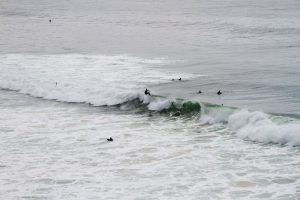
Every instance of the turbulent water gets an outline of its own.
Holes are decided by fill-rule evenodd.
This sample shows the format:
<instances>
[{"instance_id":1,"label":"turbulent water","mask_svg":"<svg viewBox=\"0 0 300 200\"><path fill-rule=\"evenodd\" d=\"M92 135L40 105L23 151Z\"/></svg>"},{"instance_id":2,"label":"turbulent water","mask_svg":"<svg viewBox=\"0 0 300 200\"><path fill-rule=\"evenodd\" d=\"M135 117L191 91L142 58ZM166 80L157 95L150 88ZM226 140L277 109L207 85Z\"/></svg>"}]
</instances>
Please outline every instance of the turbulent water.
<instances>
[{"instance_id":1,"label":"turbulent water","mask_svg":"<svg viewBox=\"0 0 300 200\"><path fill-rule=\"evenodd\" d=\"M81 1L77 0L63 1L27 1L2 0L0 6L0 199L217 199L299 199L300 193L300 36L300 3L292 0L282 1L273 0L253 1L179 1L175 0L155 1ZM150 90L151 96L143 94L146 87ZM109 137L113 138L114 142L106 142ZM219 89L223 95L216 94Z\"/></svg>"}]
</instances>

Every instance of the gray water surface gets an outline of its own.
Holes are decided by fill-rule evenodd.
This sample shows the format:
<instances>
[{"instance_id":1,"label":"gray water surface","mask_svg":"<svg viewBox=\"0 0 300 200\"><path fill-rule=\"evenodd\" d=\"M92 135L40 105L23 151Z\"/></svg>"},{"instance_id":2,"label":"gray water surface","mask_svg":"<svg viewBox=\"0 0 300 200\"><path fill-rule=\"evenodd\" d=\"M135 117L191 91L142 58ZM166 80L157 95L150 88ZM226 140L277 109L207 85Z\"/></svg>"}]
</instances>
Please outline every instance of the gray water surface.
<instances>
[{"instance_id":1,"label":"gray water surface","mask_svg":"<svg viewBox=\"0 0 300 200\"><path fill-rule=\"evenodd\" d=\"M204 75L198 79L180 84L162 85L152 89L157 94L188 98L275 113L300 115L300 93L300 36L300 3L294 0L276 1L265 0L261 1L197 1L189 0L184 2L175 0L155 1L81 1L77 0L65 1L25 1L3 0L0 7L0 53L35 54L67 54L71 53L117 55L123 54L149 58L168 58L174 62L163 67L173 70ZM221 99L214 94L219 90L225 91ZM201 96L194 94L199 90L204 91Z\"/></svg>"}]
</instances>

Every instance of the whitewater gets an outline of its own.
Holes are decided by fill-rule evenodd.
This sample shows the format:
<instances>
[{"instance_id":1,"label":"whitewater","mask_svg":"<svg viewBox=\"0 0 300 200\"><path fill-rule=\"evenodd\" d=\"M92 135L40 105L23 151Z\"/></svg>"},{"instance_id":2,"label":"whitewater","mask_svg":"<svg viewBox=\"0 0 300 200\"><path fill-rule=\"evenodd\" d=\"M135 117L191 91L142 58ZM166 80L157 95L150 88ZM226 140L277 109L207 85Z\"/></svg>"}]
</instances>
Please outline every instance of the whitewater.
<instances>
[{"instance_id":1,"label":"whitewater","mask_svg":"<svg viewBox=\"0 0 300 200\"><path fill-rule=\"evenodd\" d=\"M37 3L31 0L22 2L3 0L0 7L0 192L0 199L204 199L299 199L300 193L300 78L299 61L300 7L297 1L214 1L129 1L44 1ZM145 88L151 90L151 95L144 95ZM106 142L109 137L113 138L114 142ZM222 90L222 95L217 95L218 90Z\"/></svg>"}]
</instances>

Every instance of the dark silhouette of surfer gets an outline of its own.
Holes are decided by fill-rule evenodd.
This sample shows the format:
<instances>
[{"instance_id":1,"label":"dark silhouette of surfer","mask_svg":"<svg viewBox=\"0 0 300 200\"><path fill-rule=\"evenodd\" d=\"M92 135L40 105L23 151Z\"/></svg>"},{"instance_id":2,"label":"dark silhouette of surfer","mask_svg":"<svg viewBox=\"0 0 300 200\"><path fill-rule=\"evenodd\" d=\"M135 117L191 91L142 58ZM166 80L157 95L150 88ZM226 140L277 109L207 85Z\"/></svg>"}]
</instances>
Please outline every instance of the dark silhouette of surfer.
<instances>
[{"instance_id":1,"label":"dark silhouette of surfer","mask_svg":"<svg viewBox=\"0 0 300 200\"><path fill-rule=\"evenodd\" d=\"M200 94L203 92L200 90L197 92Z\"/></svg>"},{"instance_id":2,"label":"dark silhouette of surfer","mask_svg":"<svg viewBox=\"0 0 300 200\"><path fill-rule=\"evenodd\" d=\"M50 18L49 20L50 24L52 21Z\"/></svg>"},{"instance_id":3,"label":"dark silhouette of surfer","mask_svg":"<svg viewBox=\"0 0 300 200\"><path fill-rule=\"evenodd\" d=\"M216 93L219 95L223 94L222 93L220 90Z\"/></svg>"},{"instance_id":4,"label":"dark silhouette of surfer","mask_svg":"<svg viewBox=\"0 0 300 200\"><path fill-rule=\"evenodd\" d=\"M181 81L183 79L180 78L177 80Z\"/></svg>"},{"instance_id":5,"label":"dark silhouette of surfer","mask_svg":"<svg viewBox=\"0 0 300 200\"><path fill-rule=\"evenodd\" d=\"M111 137L107 139L108 142L112 142L113 140L113 138Z\"/></svg>"},{"instance_id":6,"label":"dark silhouette of surfer","mask_svg":"<svg viewBox=\"0 0 300 200\"><path fill-rule=\"evenodd\" d=\"M151 91L146 88L145 93L144 91L145 95L151 95L150 92Z\"/></svg>"}]
</instances>

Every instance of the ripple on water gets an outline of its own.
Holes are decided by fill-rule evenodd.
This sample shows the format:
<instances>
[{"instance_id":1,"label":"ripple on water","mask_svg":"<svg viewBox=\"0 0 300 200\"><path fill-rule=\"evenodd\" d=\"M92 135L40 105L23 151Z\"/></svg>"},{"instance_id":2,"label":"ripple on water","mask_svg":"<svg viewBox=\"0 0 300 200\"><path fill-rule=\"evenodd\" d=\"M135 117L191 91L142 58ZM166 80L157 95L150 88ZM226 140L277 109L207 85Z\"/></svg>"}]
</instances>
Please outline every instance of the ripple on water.
<instances>
[{"instance_id":1,"label":"ripple on water","mask_svg":"<svg viewBox=\"0 0 300 200\"><path fill-rule=\"evenodd\" d=\"M76 182L76 180L74 179L63 179L59 180L55 180L55 183L58 184L70 184Z\"/></svg>"},{"instance_id":2,"label":"ripple on water","mask_svg":"<svg viewBox=\"0 0 300 200\"><path fill-rule=\"evenodd\" d=\"M282 184L288 184L293 183L297 180L294 179L284 178L277 178L272 180L273 183Z\"/></svg>"},{"instance_id":3,"label":"ripple on water","mask_svg":"<svg viewBox=\"0 0 300 200\"><path fill-rule=\"evenodd\" d=\"M230 185L234 187L253 187L257 185L256 183L247 181L233 181L235 182L231 182Z\"/></svg>"}]
</instances>

